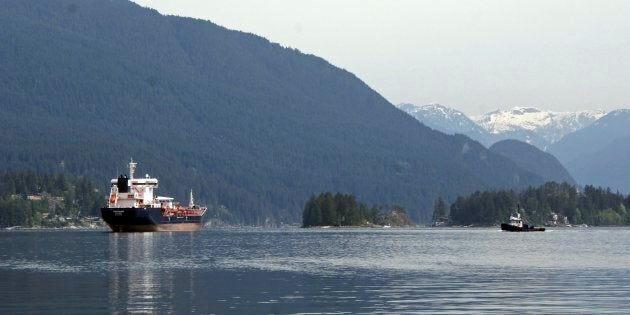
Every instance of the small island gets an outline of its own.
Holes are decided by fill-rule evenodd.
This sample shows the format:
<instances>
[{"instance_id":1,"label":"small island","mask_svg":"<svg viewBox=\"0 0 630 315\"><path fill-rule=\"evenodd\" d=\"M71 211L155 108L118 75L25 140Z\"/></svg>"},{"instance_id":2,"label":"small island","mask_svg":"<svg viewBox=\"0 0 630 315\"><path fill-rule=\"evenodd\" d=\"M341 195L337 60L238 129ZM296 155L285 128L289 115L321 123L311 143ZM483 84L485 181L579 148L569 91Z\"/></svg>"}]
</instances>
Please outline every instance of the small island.
<instances>
[{"instance_id":1,"label":"small island","mask_svg":"<svg viewBox=\"0 0 630 315\"><path fill-rule=\"evenodd\" d=\"M369 207L365 204L359 203L353 195L337 193L333 195L331 192L325 192L315 196L313 195L306 203L303 213L303 222L302 227L327 227L331 226L338 227L409 227L414 225L407 215L405 210L399 206L375 206Z\"/></svg>"}]
</instances>

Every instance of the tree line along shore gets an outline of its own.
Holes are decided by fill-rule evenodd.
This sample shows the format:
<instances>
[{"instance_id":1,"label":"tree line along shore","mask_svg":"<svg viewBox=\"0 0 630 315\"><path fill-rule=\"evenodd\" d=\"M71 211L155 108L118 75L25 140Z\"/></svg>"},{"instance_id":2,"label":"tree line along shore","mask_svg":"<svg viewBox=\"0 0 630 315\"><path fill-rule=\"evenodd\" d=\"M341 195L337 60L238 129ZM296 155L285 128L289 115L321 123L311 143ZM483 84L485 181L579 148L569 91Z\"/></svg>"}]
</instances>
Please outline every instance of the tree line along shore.
<instances>
[{"instance_id":1,"label":"tree line along shore","mask_svg":"<svg viewBox=\"0 0 630 315\"><path fill-rule=\"evenodd\" d=\"M451 203L440 197L434 201L432 223L439 225L462 226L492 226L507 221L510 215L519 212L529 223L539 225L578 225L605 226L630 225L630 197L606 188L587 186L581 188L565 183L550 182L537 187L530 187L519 192L512 190L478 191L466 196L459 196ZM84 177L73 177L60 174L44 174L32 172L0 172L0 228L21 227L73 227L100 226L99 208L104 205L105 194L100 187ZM354 195L328 192L323 192L308 199L303 208L302 227L335 226L350 226L367 227L382 226L407 227L416 225L400 205L368 205L358 201ZM238 225L242 223L226 207L210 207L209 219L218 224Z\"/></svg>"}]
</instances>

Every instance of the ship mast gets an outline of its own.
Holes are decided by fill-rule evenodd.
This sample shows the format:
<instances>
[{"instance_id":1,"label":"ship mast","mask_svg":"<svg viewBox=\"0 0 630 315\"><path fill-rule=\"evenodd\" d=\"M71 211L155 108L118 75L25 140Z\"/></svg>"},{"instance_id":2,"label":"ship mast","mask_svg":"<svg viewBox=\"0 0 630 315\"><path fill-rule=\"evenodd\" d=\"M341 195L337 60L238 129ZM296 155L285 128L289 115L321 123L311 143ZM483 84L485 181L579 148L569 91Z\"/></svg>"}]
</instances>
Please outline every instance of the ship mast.
<instances>
[{"instance_id":1,"label":"ship mast","mask_svg":"<svg viewBox=\"0 0 630 315\"><path fill-rule=\"evenodd\" d=\"M193 208L194 207L194 203L193 192L191 188L190 193L190 195L189 208Z\"/></svg>"},{"instance_id":2,"label":"ship mast","mask_svg":"<svg viewBox=\"0 0 630 315\"><path fill-rule=\"evenodd\" d=\"M133 162L133 161L132 157L131 160L129 164L129 167L130 179L132 179L134 178L134 174L137 164L138 163Z\"/></svg>"}]
</instances>

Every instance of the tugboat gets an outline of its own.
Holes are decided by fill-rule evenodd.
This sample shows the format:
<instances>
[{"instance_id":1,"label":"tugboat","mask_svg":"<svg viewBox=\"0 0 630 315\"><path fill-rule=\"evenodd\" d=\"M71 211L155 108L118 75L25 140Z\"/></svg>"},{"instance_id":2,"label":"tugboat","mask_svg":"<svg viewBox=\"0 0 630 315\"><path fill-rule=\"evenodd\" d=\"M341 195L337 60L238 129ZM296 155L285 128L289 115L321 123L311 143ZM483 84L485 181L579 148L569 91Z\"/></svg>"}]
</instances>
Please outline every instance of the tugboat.
<instances>
[{"instance_id":1,"label":"tugboat","mask_svg":"<svg viewBox=\"0 0 630 315\"><path fill-rule=\"evenodd\" d=\"M515 215L510 215L510 223L501 223L501 230L505 231L514 232L528 232L541 231L545 231L545 227L536 227L533 225L524 224L520 216L520 213L517 212Z\"/></svg>"},{"instance_id":2,"label":"tugboat","mask_svg":"<svg viewBox=\"0 0 630 315\"><path fill-rule=\"evenodd\" d=\"M111 189L107 207L101 208L101 215L103 219L114 232L145 232L168 231L196 231L202 228L202 220L207 208L196 206L194 202L192 189L190 193L190 201L187 207L174 202L174 198L158 196L154 197L154 189L158 188L158 179L150 178L148 174L143 178L133 178L137 164L132 159L129 165L129 177L122 175L111 180Z\"/></svg>"}]
</instances>

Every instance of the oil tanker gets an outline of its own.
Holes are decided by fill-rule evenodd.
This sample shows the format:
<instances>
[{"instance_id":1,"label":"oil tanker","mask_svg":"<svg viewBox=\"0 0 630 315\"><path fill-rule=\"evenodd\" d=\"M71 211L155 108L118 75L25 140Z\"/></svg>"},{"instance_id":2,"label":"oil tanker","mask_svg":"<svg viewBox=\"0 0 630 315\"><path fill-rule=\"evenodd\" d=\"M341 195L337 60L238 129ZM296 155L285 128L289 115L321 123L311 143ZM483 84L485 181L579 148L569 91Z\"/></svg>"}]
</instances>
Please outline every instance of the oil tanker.
<instances>
[{"instance_id":1,"label":"oil tanker","mask_svg":"<svg viewBox=\"0 0 630 315\"><path fill-rule=\"evenodd\" d=\"M202 228L202 220L207 208L195 206L192 191L190 193L190 201L187 207L175 202L173 197L154 196L154 190L158 188L158 180L147 175L143 178L135 178L134 175L137 164L132 159L129 165L129 176L123 175L111 180L111 188L107 206L101 209L101 215L103 219L114 232L145 232L168 231L196 231Z\"/></svg>"}]
</instances>

